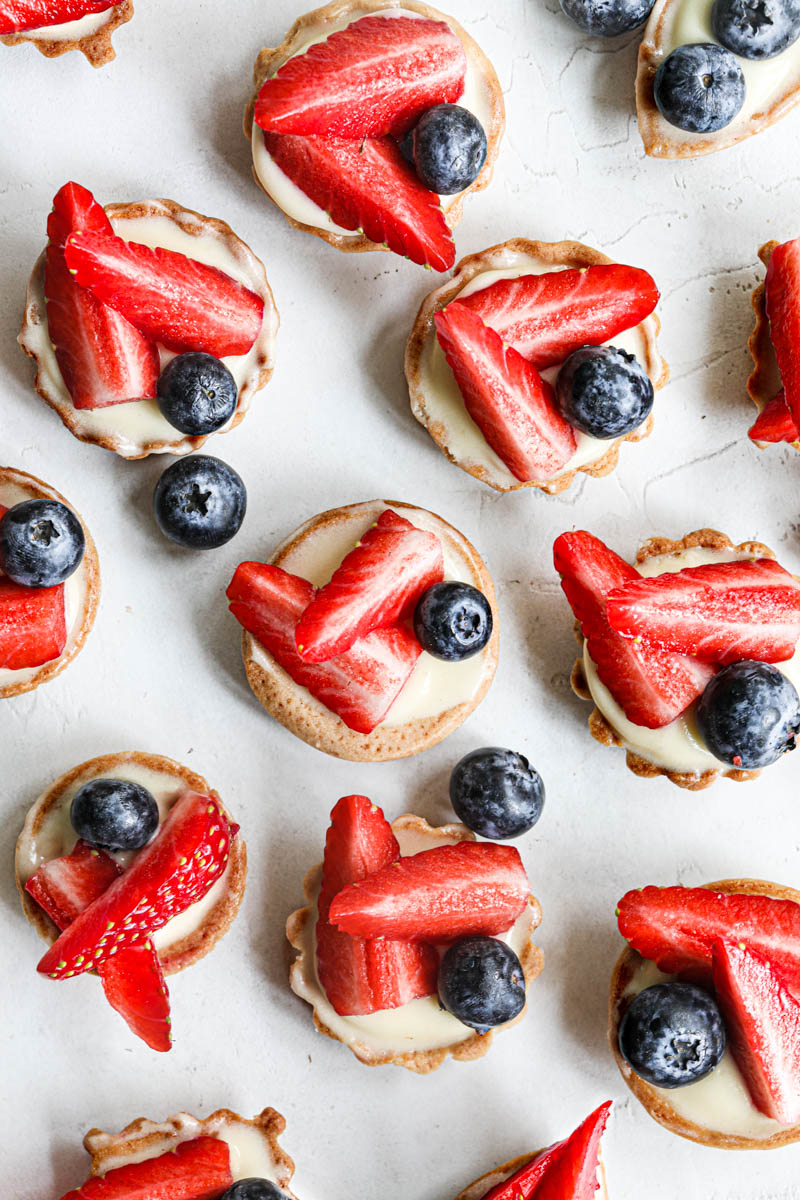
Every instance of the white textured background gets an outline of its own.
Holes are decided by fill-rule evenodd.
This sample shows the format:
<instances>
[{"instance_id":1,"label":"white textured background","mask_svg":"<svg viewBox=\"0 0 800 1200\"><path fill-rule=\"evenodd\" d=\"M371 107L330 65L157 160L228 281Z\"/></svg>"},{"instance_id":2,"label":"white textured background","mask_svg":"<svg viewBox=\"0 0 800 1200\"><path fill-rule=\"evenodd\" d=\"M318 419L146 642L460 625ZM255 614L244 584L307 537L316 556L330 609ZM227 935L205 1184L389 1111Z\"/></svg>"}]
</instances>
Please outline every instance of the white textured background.
<instances>
[{"instance_id":1,"label":"white textured background","mask_svg":"<svg viewBox=\"0 0 800 1200\"><path fill-rule=\"evenodd\" d=\"M662 291L663 343L673 380L657 401L655 433L645 444L624 448L618 473L551 499L534 492L498 496L448 464L409 414L401 354L412 316L435 277L389 254L347 256L290 229L253 184L240 121L257 49L280 40L303 0L137 0L138 13L115 37L117 61L96 73L77 54L48 62L31 47L0 48L0 459L51 481L83 512L99 545L105 592L96 628L80 658L56 682L1 706L0 741L4 1043L3 1194L19 1200L54 1198L85 1178L81 1134L93 1124L114 1130L135 1117L231 1106L248 1116L270 1103L286 1114L300 1200L364 1200L375 1195L446 1200L495 1163L564 1136L601 1100L617 1100L606 1144L612 1200L791 1200L800 1196L800 1146L767 1154L713 1152L668 1135L628 1096L605 1045L606 988L617 950L614 903L629 886L752 875L798 885L797 763L787 760L747 787L726 782L695 795L626 773L621 756L593 744L585 727L587 707L571 695L572 620L551 568L550 544L565 528L589 527L625 554L651 533L678 536L702 524L771 544L789 569L799 570L798 459L788 448L757 452L745 435L753 414L744 390L757 246L800 234L800 176L796 162L800 114L725 154L686 164L644 160L632 111L636 37L605 45L582 38L550 0L450 0L449 7L493 58L506 96L509 126L492 186L468 204L456 238L459 256L513 236L580 239L652 271ZM238 430L207 445L241 471L249 488L250 510L239 537L219 551L193 555L169 547L150 520L149 495L166 459L129 463L73 439L32 391L30 365L15 344L27 275L41 248L52 195L68 178L81 181L103 202L165 196L228 221L265 261L282 317L275 377ZM526 752L546 780L549 799L540 825L518 844L546 913L540 936L548 958L523 1025L499 1039L486 1059L417 1078L396 1068L368 1069L313 1030L309 1011L287 988L283 920L301 900L300 876L319 856L328 812L340 794L363 790L393 816L409 808L446 820L448 771L463 752L489 742ZM249 695L223 591L236 562L263 554L309 515L330 506L383 494L425 505L457 524L484 551L499 587L503 624L501 664L493 689L478 712L442 746L399 764L354 766L324 758L273 724ZM210 958L171 981L176 1048L158 1057L132 1038L89 977L56 985L34 974L41 946L20 914L12 878L12 849L27 807L51 779L84 758L121 748L164 752L203 772L242 824L252 863L243 912Z\"/></svg>"}]
</instances>

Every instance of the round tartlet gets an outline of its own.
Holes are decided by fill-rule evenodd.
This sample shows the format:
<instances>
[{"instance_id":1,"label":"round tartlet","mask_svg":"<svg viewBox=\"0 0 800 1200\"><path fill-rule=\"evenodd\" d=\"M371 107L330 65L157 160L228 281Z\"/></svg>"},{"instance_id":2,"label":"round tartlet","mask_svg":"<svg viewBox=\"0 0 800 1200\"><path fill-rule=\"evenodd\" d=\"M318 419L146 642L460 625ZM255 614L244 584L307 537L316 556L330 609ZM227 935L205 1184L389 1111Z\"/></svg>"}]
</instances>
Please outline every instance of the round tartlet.
<instances>
[{"instance_id":1,"label":"round tartlet","mask_svg":"<svg viewBox=\"0 0 800 1200\"><path fill-rule=\"evenodd\" d=\"M133 0L123 0L103 13L95 14L56 26L44 26L37 30L31 30L0 36L0 42L10 46L25 43L33 44L45 57L54 58L74 50L80 51L94 68L98 68L112 61L116 57L112 42L112 35L118 27L131 20L134 14Z\"/></svg>"}]
</instances>

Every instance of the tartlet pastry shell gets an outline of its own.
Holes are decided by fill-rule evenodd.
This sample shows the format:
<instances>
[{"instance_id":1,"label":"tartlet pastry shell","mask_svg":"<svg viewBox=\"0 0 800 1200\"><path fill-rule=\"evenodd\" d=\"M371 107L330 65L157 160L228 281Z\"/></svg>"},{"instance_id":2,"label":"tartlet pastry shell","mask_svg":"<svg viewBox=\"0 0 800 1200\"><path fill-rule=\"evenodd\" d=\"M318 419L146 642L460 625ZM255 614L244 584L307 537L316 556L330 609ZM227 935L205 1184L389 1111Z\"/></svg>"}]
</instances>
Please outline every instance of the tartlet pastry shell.
<instances>
[{"instance_id":1,"label":"tartlet pastry shell","mask_svg":"<svg viewBox=\"0 0 800 1200\"><path fill-rule=\"evenodd\" d=\"M436 531L443 540L451 542L468 559L472 573L472 582L487 598L492 608L494 623L492 636L484 652L486 657L482 682L473 697L434 716L421 718L396 725L379 724L368 736L349 729L337 715L321 707L275 663L274 674L267 673L253 655L258 642L247 630L242 630L242 653L248 682L259 703L278 721L303 741L328 754L353 761L386 761L415 755L441 741L462 724L484 697L495 674L499 648L499 618L493 582L483 561L471 543L457 530L435 514L431 514L440 526ZM280 567L290 552L310 535L325 527L332 527L347 520L352 512L363 505L357 504L326 511L302 526L281 545L269 561ZM423 511L403 502L401 511ZM385 500L378 502L390 508L400 502Z\"/></svg>"},{"instance_id":2,"label":"tartlet pastry shell","mask_svg":"<svg viewBox=\"0 0 800 1200\"><path fill-rule=\"evenodd\" d=\"M562 267L579 268L612 263L612 259L589 246L573 241L551 243L515 238L464 258L456 265L452 279L433 291L424 299L415 320L405 351L405 370L413 413L449 460L469 474L501 492L513 491L532 487L556 495L569 487L578 473L599 477L609 474L617 467L621 443L641 441L651 433L654 419L652 412L641 426L623 437L609 441L608 450L600 459L564 473L553 480L520 482L504 487L491 479L482 465L458 458L447 448L447 430L429 414L423 382L422 360L428 338L436 336L433 322L434 314L446 307L476 275L507 265L498 260L508 251L537 259L550 269ZM668 366L659 353L656 340L662 326L654 312L641 323L646 347L645 368L656 390L665 386L669 376Z\"/></svg>"},{"instance_id":3,"label":"tartlet pastry shell","mask_svg":"<svg viewBox=\"0 0 800 1200\"><path fill-rule=\"evenodd\" d=\"M538 1150L532 1153L520 1155L493 1169L474 1181L459 1193L455 1200L481 1200L492 1189L506 1180L541 1154L543 1150ZM599 1190L596 1194L598 1200L606 1200L607 1192L605 1177L605 1167L600 1154L599 1167L599 1172L602 1182Z\"/></svg>"},{"instance_id":4,"label":"tartlet pastry shell","mask_svg":"<svg viewBox=\"0 0 800 1200\"><path fill-rule=\"evenodd\" d=\"M33 499L52 499L65 504L80 520L85 539L85 550L80 569L85 570L87 580L86 595L82 616L74 632L70 633L63 653L56 659L41 666L31 678L25 681L0 686L0 699L16 696L33 690L61 673L82 649L95 620L99 604L101 588L99 562L95 544L83 519L61 494L34 476L12 468L0 467L0 483L14 484L28 491Z\"/></svg>"},{"instance_id":5,"label":"tartlet pastry shell","mask_svg":"<svg viewBox=\"0 0 800 1200\"><path fill-rule=\"evenodd\" d=\"M201 447L211 435L187 436L176 429L174 439L147 442L138 453L125 452L124 443L109 434L104 436L81 430L81 414L68 399L48 387L48 381L39 359L34 329L46 323L46 314L38 300L44 294L43 279L45 254L44 250L35 264L28 285L23 321L17 340L24 352L35 361L37 368L33 386L42 399L54 410L71 433L80 440L103 447L130 459L142 458L153 453L187 454ZM262 278L256 290L264 302L263 326L273 326L272 344L279 325L279 315L263 264L223 220L205 216L167 199L107 204L104 209L112 222L151 217L167 218L187 235L199 237L210 233L219 238L234 258L253 267ZM255 369L240 387L236 409L230 422L222 432L228 432L241 422L249 408L252 396L269 382L274 368L273 346L260 356Z\"/></svg>"},{"instance_id":6,"label":"tartlet pastry shell","mask_svg":"<svg viewBox=\"0 0 800 1200\"><path fill-rule=\"evenodd\" d=\"M780 374L770 336L770 328L766 308L766 295L765 282L761 281L753 291L751 302L755 317L754 329L748 340L748 349L755 365L747 381L747 391L760 414L780 390L781 386ZM769 263L772 253L779 243L773 239L760 247L759 256L766 269ZM800 442L796 441L792 443L785 443L800 451ZM762 448L769 443L755 443Z\"/></svg>"},{"instance_id":7,"label":"tartlet pastry shell","mask_svg":"<svg viewBox=\"0 0 800 1200\"><path fill-rule=\"evenodd\" d=\"M41 938L52 944L60 933L53 922L24 889L26 877L22 855L24 838L37 835L48 814L74 782L85 775L113 777L116 770L123 764L133 762L144 768L168 774L174 777L178 786L213 796L225 814L231 819L217 793L210 789L205 779L181 764L165 757L139 752L120 752L91 759L75 767L53 782L29 810L16 848L15 861L15 878L24 914ZM235 917L243 899L247 868L246 847L240 833L231 843L227 888L196 930L160 951L159 958L165 975L175 974L205 956L227 931Z\"/></svg>"},{"instance_id":8,"label":"tartlet pastry shell","mask_svg":"<svg viewBox=\"0 0 800 1200\"><path fill-rule=\"evenodd\" d=\"M677 1135L705 1145L725 1149L770 1149L800 1141L800 1124L785 1128L765 1139L751 1138L739 1135L731 1135L703 1127L678 1114L665 1097L634 1072L620 1054L618 1039L619 1025L630 1001L626 1003L623 994L643 957L627 945L616 962L611 978L609 1008L609 1044L616 1063L627 1085L652 1118ZM800 891L767 881L746 878L717 881L702 886L715 892L762 895L800 903Z\"/></svg>"},{"instance_id":9,"label":"tartlet pastry shell","mask_svg":"<svg viewBox=\"0 0 800 1200\"><path fill-rule=\"evenodd\" d=\"M123 0L115 8L108 10L106 14L108 18L102 26L93 33L80 38L66 39L39 37L33 37L24 32L0 36L0 42L10 46L27 42L32 44L45 56L49 58L58 57L70 51L79 50L94 68L99 68L112 61L116 57L112 42L112 36L115 30L134 16L133 0Z\"/></svg>"},{"instance_id":10,"label":"tartlet pastry shell","mask_svg":"<svg viewBox=\"0 0 800 1200\"><path fill-rule=\"evenodd\" d=\"M491 123L486 131L488 147L486 162L477 177L445 211L445 220L450 228L455 228L461 220L464 197L484 189L491 180L505 125L505 109L501 88L492 64L478 45L455 19L418 0L334 0L328 4L298 18L279 47L262 49L256 60L253 73L254 90L245 110L243 128L249 142L261 132L254 124L255 103L262 84L295 54L306 30L332 25L356 9L370 14L394 8L415 12L430 19L447 22L464 47L468 62L485 80L490 95ZM357 231L347 236L299 222L281 209L289 224L294 228L321 238L343 252L388 251L387 246L373 242ZM254 180L270 201L280 207L263 186L253 166Z\"/></svg>"},{"instance_id":11,"label":"tartlet pastry shell","mask_svg":"<svg viewBox=\"0 0 800 1200\"><path fill-rule=\"evenodd\" d=\"M526 1004L516 1018L495 1030L482 1035L474 1034L465 1040L446 1047L405 1052L377 1051L362 1043L352 1042L347 1046L359 1061L370 1066L393 1064L421 1074L426 1074L439 1068L449 1055L459 1061L469 1061L482 1057L488 1052L495 1032L502 1032L522 1020L528 1008L527 995ZM304 893L310 904L292 913L286 922L286 936L298 956L290 967L289 977L292 990L301 997L304 971L309 969L315 976L316 964L305 964L304 934L307 928L317 917L316 901L321 879L322 863L318 863L308 871L303 881ZM476 841L476 837L467 827L457 822L434 828L424 818L407 812L392 823L394 834L404 830L433 839L444 837L456 838L460 841ZM541 922L541 907L535 897L530 896L531 936L520 957L528 989L544 968L544 952L532 942L532 934ZM313 1018L318 1032L336 1041L343 1040L324 1023L314 1007Z\"/></svg>"}]
</instances>

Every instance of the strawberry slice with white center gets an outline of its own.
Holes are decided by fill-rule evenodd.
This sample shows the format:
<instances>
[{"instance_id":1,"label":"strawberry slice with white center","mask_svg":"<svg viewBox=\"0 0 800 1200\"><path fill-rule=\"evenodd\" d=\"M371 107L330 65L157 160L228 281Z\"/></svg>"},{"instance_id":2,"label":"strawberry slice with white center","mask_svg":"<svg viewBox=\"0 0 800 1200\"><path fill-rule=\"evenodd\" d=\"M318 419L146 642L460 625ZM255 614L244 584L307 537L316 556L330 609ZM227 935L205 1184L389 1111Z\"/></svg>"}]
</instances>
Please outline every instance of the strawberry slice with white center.
<instances>
[{"instance_id":1,"label":"strawberry slice with white center","mask_svg":"<svg viewBox=\"0 0 800 1200\"><path fill-rule=\"evenodd\" d=\"M786 403L785 394L783 389L765 405L747 435L756 443L796 443L800 438L800 431Z\"/></svg>"},{"instance_id":2,"label":"strawberry slice with white center","mask_svg":"<svg viewBox=\"0 0 800 1200\"><path fill-rule=\"evenodd\" d=\"M0 35L8 35L75 21L89 15L100 14L119 4L122 0L0 0Z\"/></svg>"},{"instance_id":3,"label":"strawberry slice with white center","mask_svg":"<svg viewBox=\"0 0 800 1200\"><path fill-rule=\"evenodd\" d=\"M38 589L26 587L0 575L0 668L15 670L29 669L41 666L60 657L67 642L64 584Z\"/></svg>"},{"instance_id":4,"label":"strawberry slice with white center","mask_svg":"<svg viewBox=\"0 0 800 1200\"><path fill-rule=\"evenodd\" d=\"M314 588L309 582L270 564L247 562L238 567L227 590L231 612L240 624L252 634L299 686L303 687L354 731L368 735L385 717L410 677L422 651L417 639L404 625L393 625L372 632L352 645L349 650L325 663L306 663L297 652L295 633L298 622L314 597Z\"/></svg>"},{"instance_id":5,"label":"strawberry slice with white center","mask_svg":"<svg viewBox=\"0 0 800 1200\"><path fill-rule=\"evenodd\" d=\"M264 300L224 271L163 247L152 248L135 242L127 242L111 233L77 231L69 237L64 250L66 264L77 284L89 290L94 297L114 309L146 336L175 352L205 352L220 358L245 355L250 351L262 327Z\"/></svg>"},{"instance_id":6,"label":"strawberry slice with white center","mask_svg":"<svg viewBox=\"0 0 800 1200\"><path fill-rule=\"evenodd\" d=\"M65 261L65 244L70 235L78 230L113 237L113 230L107 215L88 190L75 183L67 183L56 194L47 224L48 244L45 257L44 286L49 337L54 346L58 366L75 409L93 409L155 396L161 361L156 346L112 307L107 306L76 282Z\"/></svg>"},{"instance_id":7,"label":"strawberry slice with white center","mask_svg":"<svg viewBox=\"0 0 800 1200\"><path fill-rule=\"evenodd\" d=\"M197 1138L177 1143L167 1152L139 1162L127 1163L90 1178L78 1188L64 1195L60 1200L218 1200L233 1182L228 1143L217 1137L202 1136Z\"/></svg>"},{"instance_id":8,"label":"strawberry slice with white center","mask_svg":"<svg viewBox=\"0 0 800 1200\"><path fill-rule=\"evenodd\" d=\"M433 947L419 943L382 939L371 942L342 933L328 922L329 905L337 893L348 884L361 880L400 857L400 848L389 824L380 809L363 796L354 795L342 798L333 809L326 841L316 929L317 965L320 982L336 1012L342 1015L358 1015L395 1008L421 997L434 994L437 989L439 957Z\"/></svg>"},{"instance_id":9,"label":"strawberry slice with white center","mask_svg":"<svg viewBox=\"0 0 800 1200\"><path fill-rule=\"evenodd\" d=\"M418 263L440 271L448 270L455 262L455 246L438 196L423 186L413 168L404 158L396 142L388 137L356 140L334 137L304 137L263 132L266 149L280 169L339 226L347 230L361 230L368 239Z\"/></svg>"},{"instance_id":10,"label":"strawberry slice with white center","mask_svg":"<svg viewBox=\"0 0 800 1200\"><path fill-rule=\"evenodd\" d=\"M456 103L463 94L467 63L463 45L446 22L402 16L390 18L377 15L363 17L290 59L261 88L255 104L255 124L270 132L303 135L330 135L353 139L387 134L402 135L429 109L440 103Z\"/></svg>"},{"instance_id":11,"label":"strawberry slice with white center","mask_svg":"<svg viewBox=\"0 0 800 1200\"><path fill-rule=\"evenodd\" d=\"M446 943L471 935L495 935L509 930L528 904L531 889L517 849L492 843L465 842L439 846L407 856L342 889L330 906L330 921L351 936L374 938L383 937Z\"/></svg>"},{"instance_id":12,"label":"strawberry slice with white center","mask_svg":"<svg viewBox=\"0 0 800 1200\"><path fill-rule=\"evenodd\" d=\"M561 364L572 352L585 345L599 345L636 326L654 311L659 298L659 292L651 276L642 269L619 264L601 264L582 269L573 268L500 280L458 299L539 370Z\"/></svg>"},{"instance_id":13,"label":"strawberry slice with white center","mask_svg":"<svg viewBox=\"0 0 800 1200\"><path fill-rule=\"evenodd\" d=\"M79 839L69 855L49 860L41 864L25 884L25 890L47 914L60 930L64 929L85 909L107 890L121 873L121 868L109 854Z\"/></svg>"},{"instance_id":14,"label":"strawberry slice with white center","mask_svg":"<svg viewBox=\"0 0 800 1200\"><path fill-rule=\"evenodd\" d=\"M58 980L93 969L116 953L147 941L150 935L206 895L226 869L230 843L239 827L230 825L215 797L186 792L176 801L154 839L138 853L129 869L69 925L37 965L40 972Z\"/></svg>"},{"instance_id":15,"label":"strawberry slice with white center","mask_svg":"<svg viewBox=\"0 0 800 1200\"><path fill-rule=\"evenodd\" d=\"M532 365L460 301L455 301L434 315L437 338L456 380L467 410L489 445L518 480L525 482L547 479L565 466L578 447L575 432L556 407L553 389Z\"/></svg>"},{"instance_id":16,"label":"strawberry slice with white center","mask_svg":"<svg viewBox=\"0 0 800 1200\"><path fill-rule=\"evenodd\" d=\"M592 1200L599 1186L598 1176L600 1143L611 1108L611 1101L600 1106L566 1139L546 1149L506 1180L487 1192L482 1200L576 1200Z\"/></svg>"},{"instance_id":17,"label":"strawberry slice with white center","mask_svg":"<svg viewBox=\"0 0 800 1200\"><path fill-rule=\"evenodd\" d=\"M329 583L318 591L301 617L295 632L298 653L305 662L324 662L350 649L356 641L376 629L388 626L410 612L424 591L444 578L442 549L439 537L414 526L410 521L387 509L336 569Z\"/></svg>"},{"instance_id":18,"label":"strawberry slice with white center","mask_svg":"<svg viewBox=\"0 0 800 1200\"><path fill-rule=\"evenodd\" d=\"M749 658L774 664L793 657L800 634L800 583L773 559L711 563L653 577L633 579L607 596L607 614L612 628L624 636L682 653L696 656L704 662L726 664Z\"/></svg>"},{"instance_id":19,"label":"strawberry slice with white center","mask_svg":"<svg viewBox=\"0 0 800 1200\"><path fill-rule=\"evenodd\" d=\"M800 1005L769 961L739 940L719 939L713 944L713 978L718 1000L725 1020L729 1046L743 1076L754 1105L760 1112L787 1127L800 1122Z\"/></svg>"},{"instance_id":20,"label":"strawberry slice with white center","mask_svg":"<svg viewBox=\"0 0 800 1200\"><path fill-rule=\"evenodd\" d=\"M714 668L688 656L642 645L617 633L609 623L606 599L609 592L641 577L635 569L587 531L562 534L554 544L554 565L561 577L562 588L579 623L598 675L631 722L651 728L661 728L679 717L701 694L714 673Z\"/></svg>"}]
</instances>

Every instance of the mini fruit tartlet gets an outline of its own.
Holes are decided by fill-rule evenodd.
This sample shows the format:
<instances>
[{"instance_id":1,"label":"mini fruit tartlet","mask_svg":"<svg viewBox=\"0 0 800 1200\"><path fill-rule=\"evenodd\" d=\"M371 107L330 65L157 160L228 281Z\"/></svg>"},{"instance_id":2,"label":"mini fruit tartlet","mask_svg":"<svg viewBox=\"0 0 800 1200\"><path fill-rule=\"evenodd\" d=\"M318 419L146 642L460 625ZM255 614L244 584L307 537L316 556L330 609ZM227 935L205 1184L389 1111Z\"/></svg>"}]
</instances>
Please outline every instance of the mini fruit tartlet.
<instances>
[{"instance_id":1,"label":"mini fruit tartlet","mask_svg":"<svg viewBox=\"0 0 800 1200\"><path fill-rule=\"evenodd\" d=\"M159 1123L142 1117L115 1134L92 1128L82 1142L91 1159L90 1175L84 1183L61 1198L64 1200L141 1200L148 1196L170 1200L295 1200L290 1185L294 1172L294 1163L278 1142L287 1122L275 1109L267 1108L250 1120L224 1108L201 1120L182 1112Z\"/></svg>"},{"instance_id":2,"label":"mini fruit tartlet","mask_svg":"<svg viewBox=\"0 0 800 1200\"><path fill-rule=\"evenodd\" d=\"M566 1139L534 1154L525 1154L490 1171L461 1191L455 1200L605 1200L609 1198L601 1149L601 1141L611 1108L611 1101L600 1106Z\"/></svg>"},{"instance_id":3,"label":"mini fruit tartlet","mask_svg":"<svg viewBox=\"0 0 800 1200\"><path fill-rule=\"evenodd\" d=\"M295 228L315 235L344 252L388 249L441 272L456 261L452 230L461 218L464 196L489 184L505 123L504 106L497 76L485 55L457 21L416 0L336 0L297 19L280 48L261 50L254 68L255 91L245 111L244 130L251 143L255 181Z\"/></svg>"},{"instance_id":4,"label":"mini fruit tartlet","mask_svg":"<svg viewBox=\"0 0 800 1200\"><path fill-rule=\"evenodd\" d=\"M587 531L562 534L554 544L554 563L577 623L582 650L571 676L576 694L595 703L588 725L594 738L603 744L625 747L628 769L643 777L665 776L680 787L696 790L709 786L720 774L736 780L750 779L794 747L800 728L800 656L796 653L800 630L800 582L779 565L770 549L757 541L736 545L718 531L703 529L676 541L653 537L640 548L633 567Z\"/></svg>"},{"instance_id":5,"label":"mini fruit tartlet","mask_svg":"<svg viewBox=\"0 0 800 1200\"><path fill-rule=\"evenodd\" d=\"M761 247L758 255L766 268L766 279L754 289L752 301L755 317L755 326L747 344L755 365L747 383L748 392L758 411L758 418L749 431L750 438L762 448L767 444L788 443L800 450L800 352L797 347L800 328L800 294L797 283L797 266L800 261L800 238L782 244L772 241Z\"/></svg>"},{"instance_id":6,"label":"mini fruit tartlet","mask_svg":"<svg viewBox=\"0 0 800 1200\"><path fill-rule=\"evenodd\" d=\"M651 432L654 392L667 381L668 371L655 343L660 326L654 311L660 293L646 271L616 263L594 249L575 242L548 243L514 239L461 260L452 279L425 298L418 313L407 345L405 362L412 412L452 463L500 492L532 486L553 494L567 489L578 471L600 477L616 468L621 442L641 440Z\"/></svg>"},{"instance_id":7,"label":"mini fruit tartlet","mask_svg":"<svg viewBox=\"0 0 800 1200\"><path fill-rule=\"evenodd\" d=\"M379 808L363 795L344 796L332 810L323 863L308 872L302 885L310 904L289 916L286 935L298 955L289 972L292 990L312 1006L317 1031L344 1044L366 1065L395 1064L423 1074L439 1068L448 1055L462 1061L482 1057L491 1045L493 1029L506 1029L521 1019L527 1005L527 988L543 969L544 957L531 939L542 918L517 849L491 842L478 842L466 826L456 823L436 828L417 815L405 814L390 825Z\"/></svg>"},{"instance_id":8,"label":"mini fruit tartlet","mask_svg":"<svg viewBox=\"0 0 800 1200\"><path fill-rule=\"evenodd\" d=\"M442 740L465 720L486 694L496 671L499 635L495 592L487 568L468 540L440 517L409 504L377 500L330 510L309 520L280 546L268 563L246 562L239 565L227 590L231 612L243 627L242 650L248 682L262 706L291 732L319 750L350 760L381 761L414 755Z\"/></svg>"},{"instance_id":9,"label":"mini fruit tartlet","mask_svg":"<svg viewBox=\"0 0 800 1200\"><path fill-rule=\"evenodd\" d=\"M17 884L26 918L50 945L37 967L41 974L58 981L90 971L99 974L107 1000L124 1018L133 1032L154 1050L169 1051L171 1043L169 998L164 977L182 970L208 953L230 926L242 901L246 875L246 847L215 793L200 776L170 759L136 752L106 755L79 765L55 781L31 807L17 844L15 862Z\"/></svg>"},{"instance_id":10,"label":"mini fruit tartlet","mask_svg":"<svg viewBox=\"0 0 800 1200\"><path fill-rule=\"evenodd\" d=\"M96 548L86 525L62 495L35 477L12 468L0 467L0 700L30 691L59 674L81 650L94 622L100 600L100 574Z\"/></svg>"},{"instance_id":11,"label":"mini fruit tartlet","mask_svg":"<svg viewBox=\"0 0 800 1200\"><path fill-rule=\"evenodd\" d=\"M84 187L70 182L58 191L47 223L48 245L31 274L19 345L36 363L35 389L78 439L108 448L125 458L140 458L155 452L186 454L202 445L210 433L234 428L244 417L254 394L270 380L279 318L262 263L224 222L192 212L167 199L109 205L104 210Z\"/></svg>"},{"instance_id":12,"label":"mini fruit tartlet","mask_svg":"<svg viewBox=\"0 0 800 1200\"><path fill-rule=\"evenodd\" d=\"M625 1082L654 1119L679 1136L724 1149L769 1149L800 1140L800 891L760 880L733 879L696 888L650 886L628 892L619 903L617 914L620 932L629 943L616 964L611 981L609 1037L611 1048Z\"/></svg>"},{"instance_id":13,"label":"mini fruit tartlet","mask_svg":"<svg viewBox=\"0 0 800 1200\"><path fill-rule=\"evenodd\" d=\"M81 51L93 67L100 67L116 58L111 37L117 28L131 19L134 12L132 0L0 0L0 40L8 46L26 42L32 43L45 57L56 57L73 50Z\"/></svg>"}]
</instances>

